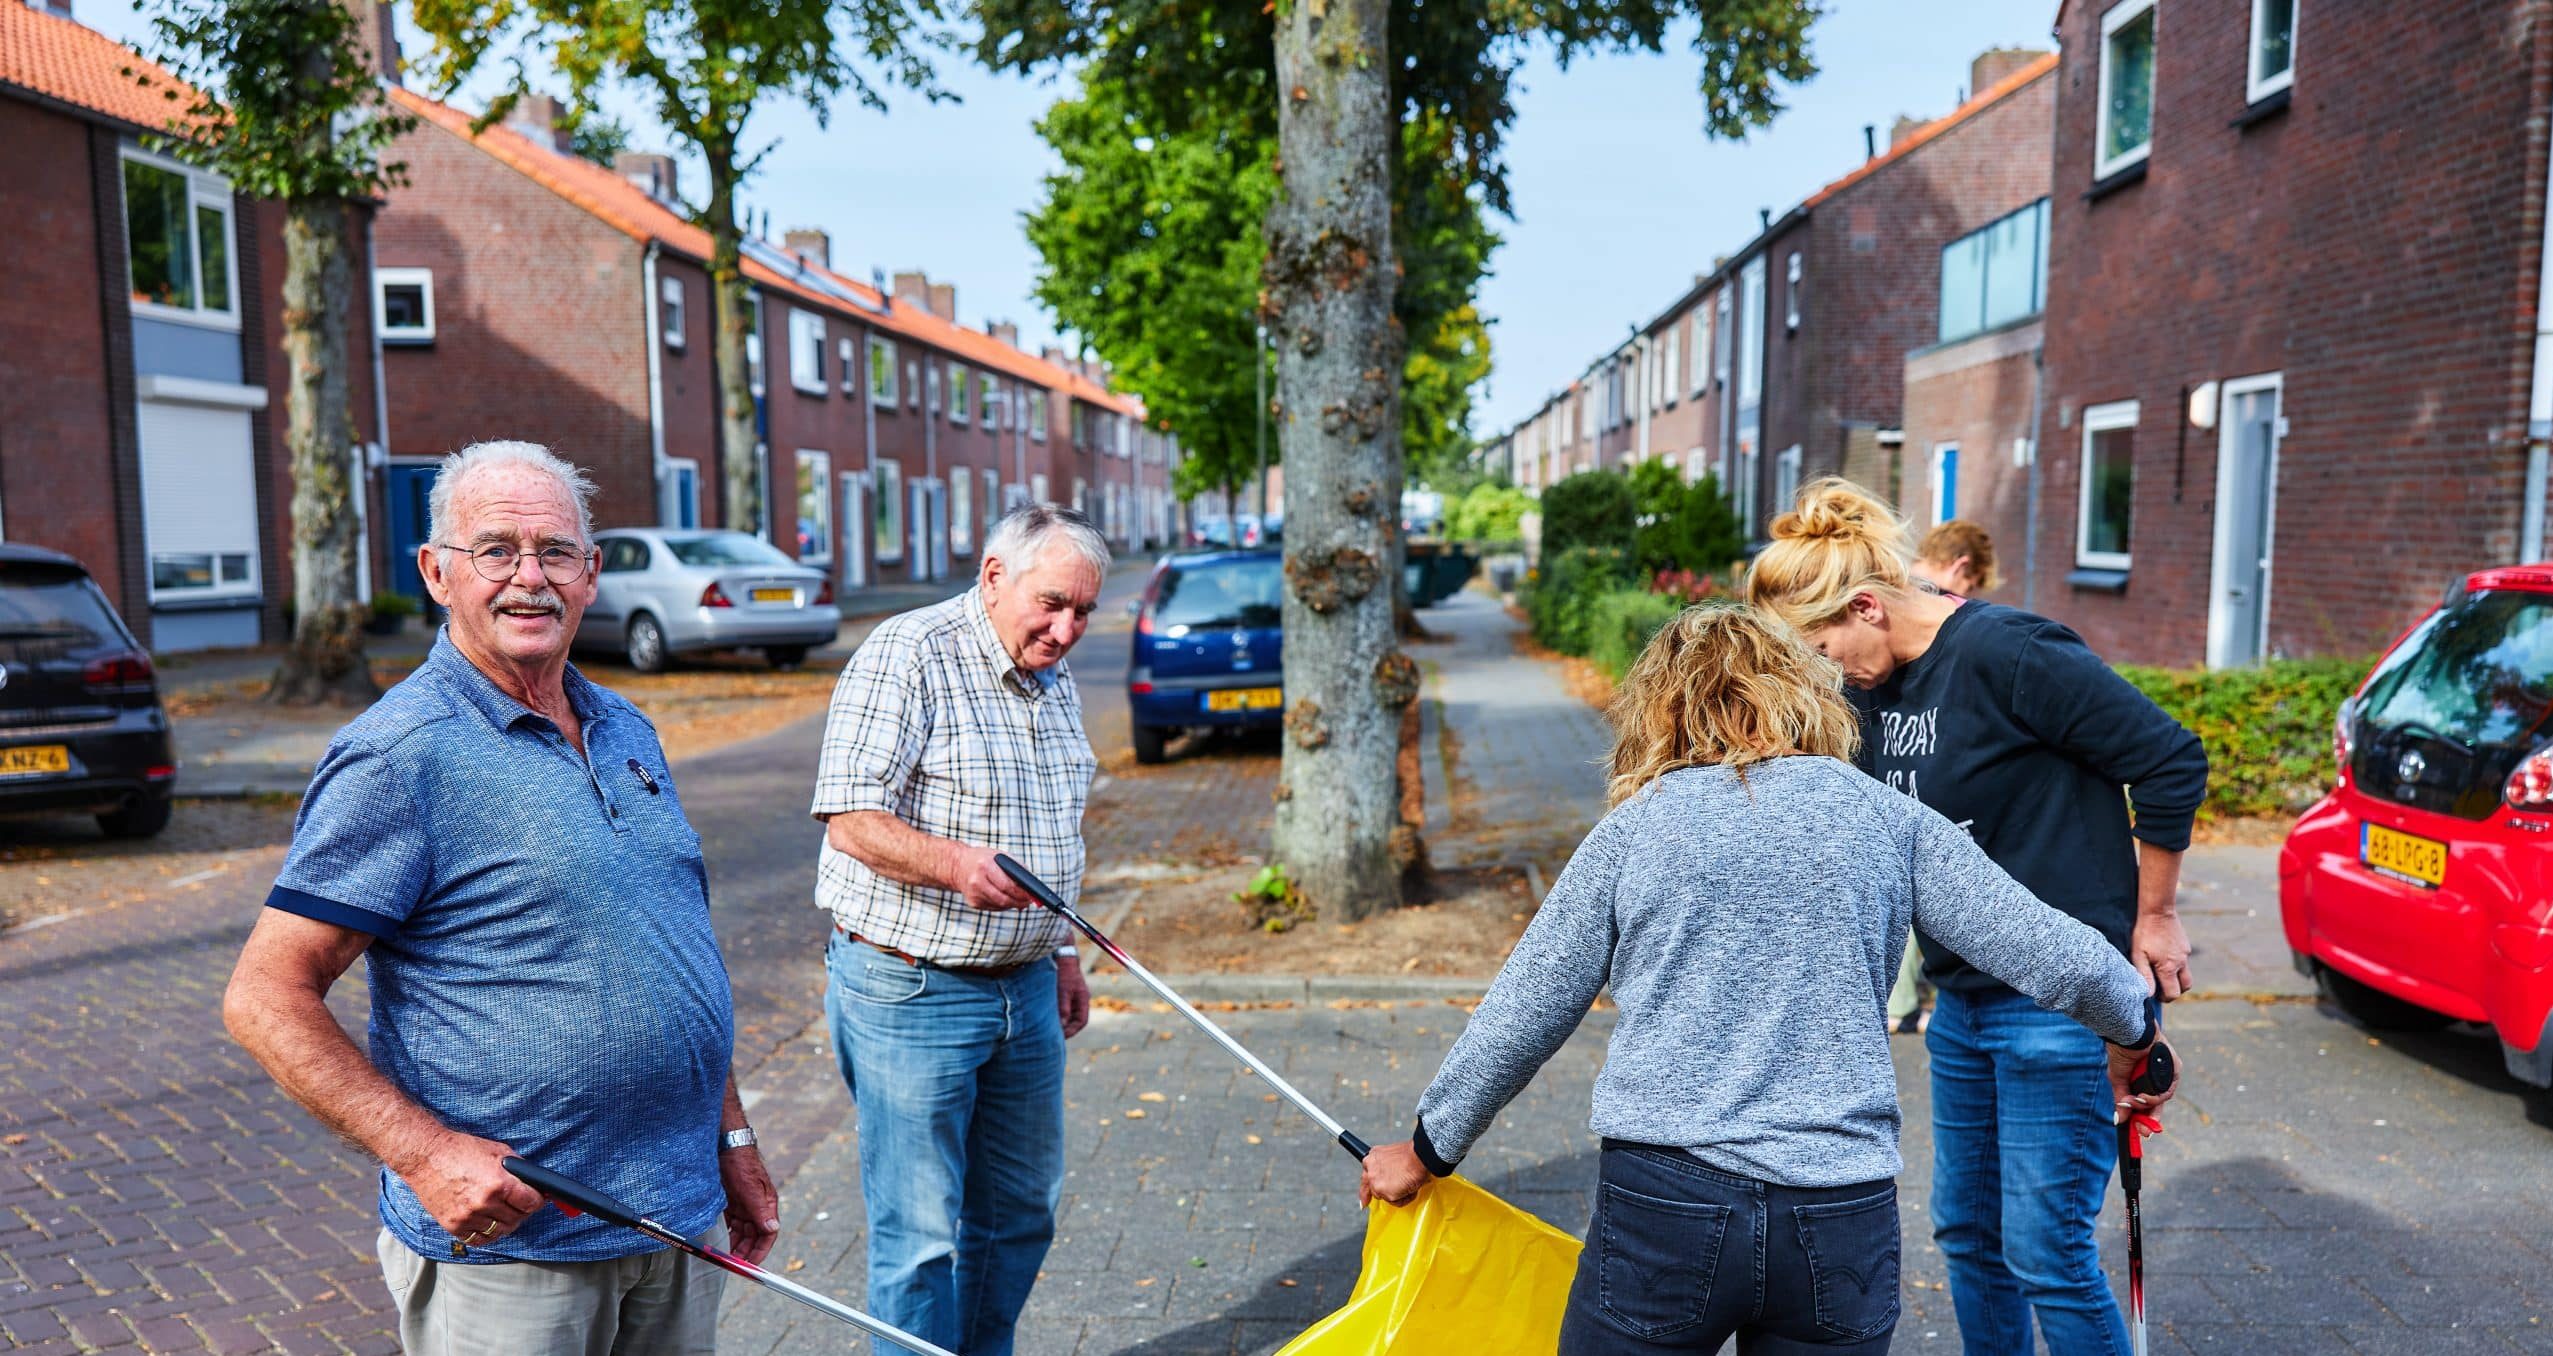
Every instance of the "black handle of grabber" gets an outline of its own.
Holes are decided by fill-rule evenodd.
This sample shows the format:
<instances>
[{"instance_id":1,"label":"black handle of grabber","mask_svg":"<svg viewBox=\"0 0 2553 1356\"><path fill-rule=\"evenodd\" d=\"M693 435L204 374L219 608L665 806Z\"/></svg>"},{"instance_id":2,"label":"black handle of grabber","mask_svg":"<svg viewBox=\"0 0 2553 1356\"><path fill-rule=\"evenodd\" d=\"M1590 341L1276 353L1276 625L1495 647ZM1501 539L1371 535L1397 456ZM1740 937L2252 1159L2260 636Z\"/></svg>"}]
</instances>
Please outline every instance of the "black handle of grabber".
<instances>
[{"instance_id":1,"label":"black handle of grabber","mask_svg":"<svg viewBox=\"0 0 2553 1356\"><path fill-rule=\"evenodd\" d=\"M612 1196L559 1173L510 1155L501 1163L508 1171L547 1198L574 1212L589 1215L619 1227L638 1228L641 1221L638 1212Z\"/></svg>"},{"instance_id":2,"label":"black handle of grabber","mask_svg":"<svg viewBox=\"0 0 2553 1356\"><path fill-rule=\"evenodd\" d=\"M1069 922L1078 921L1074 912L1051 887L1034 873L1006 854L996 853L995 864L1018 885L1029 893L1041 906Z\"/></svg>"}]
</instances>

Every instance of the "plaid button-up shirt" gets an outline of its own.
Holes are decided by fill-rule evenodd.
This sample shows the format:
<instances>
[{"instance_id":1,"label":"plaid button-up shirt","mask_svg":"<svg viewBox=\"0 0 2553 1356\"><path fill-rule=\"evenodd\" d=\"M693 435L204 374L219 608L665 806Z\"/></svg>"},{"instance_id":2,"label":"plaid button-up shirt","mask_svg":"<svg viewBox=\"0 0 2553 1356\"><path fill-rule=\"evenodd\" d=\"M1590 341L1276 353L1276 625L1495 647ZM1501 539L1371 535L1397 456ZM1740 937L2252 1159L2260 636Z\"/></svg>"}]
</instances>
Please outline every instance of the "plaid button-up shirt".
<instances>
[{"instance_id":1,"label":"plaid button-up shirt","mask_svg":"<svg viewBox=\"0 0 2553 1356\"><path fill-rule=\"evenodd\" d=\"M1042 674L1023 669L1008 655L990 619L978 588L886 621L853 653L832 696L812 810L816 816L882 810L927 834L1010 854L1071 901L1076 900L1086 858L1080 824L1097 762L1083 730L1077 689L1063 662ZM1000 966L1042 957L1069 939L1065 923L1039 908L987 912L942 887L901 885L826 842L821 850L815 899L842 927L870 941L945 966Z\"/></svg>"}]
</instances>

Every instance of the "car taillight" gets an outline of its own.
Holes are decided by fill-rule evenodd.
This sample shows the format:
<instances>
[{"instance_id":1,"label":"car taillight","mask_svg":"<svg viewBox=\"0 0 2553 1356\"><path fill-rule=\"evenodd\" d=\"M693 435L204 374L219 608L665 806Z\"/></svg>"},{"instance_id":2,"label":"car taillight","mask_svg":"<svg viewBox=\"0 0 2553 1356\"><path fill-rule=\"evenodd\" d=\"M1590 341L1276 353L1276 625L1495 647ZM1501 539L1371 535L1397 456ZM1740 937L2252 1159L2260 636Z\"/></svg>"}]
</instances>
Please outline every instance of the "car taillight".
<instances>
[{"instance_id":1,"label":"car taillight","mask_svg":"<svg viewBox=\"0 0 2553 1356\"><path fill-rule=\"evenodd\" d=\"M699 605L705 608L729 608L734 606L719 584L713 581L703 592Z\"/></svg>"},{"instance_id":2,"label":"car taillight","mask_svg":"<svg viewBox=\"0 0 2553 1356\"><path fill-rule=\"evenodd\" d=\"M2535 811L2553 810L2553 747L2548 747L2521 761L2508 780L2503 797L2511 809Z\"/></svg>"},{"instance_id":3,"label":"car taillight","mask_svg":"<svg viewBox=\"0 0 2553 1356\"><path fill-rule=\"evenodd\" d=\"M1135 630L1138 635L1149 636L1154 633L1154 625L1152 616L1148 607L1138 612L1135 624Z\"/></svg>"},{"instance_id":4,"label":"car taillight","mask_svg":"<svg viewBox=\"0 0 2553 1356\"><path fill-rule=\"evenodd\" d=\"M830 579L826 579L820 586L818 593L814 601L814 605L819 606L831 605L834 600L834 589Z\"/></svg>"},{"instance_id":5,"label":"car taillight","mask_svg":"<svg viewBox=\"0 0 2553 1356\"><path fill-rule=\"evenodd\" d=\"M2343 701L2336 713L2332 735L2333 755L2338 776L2345 778L2353 750L2350 726L2354 701Z\"/></svg>"},{"instance_id":6,"label":"car taillight","mask_svg":"<svg viewBox=\"0 0 2553 1356\"><path fill-rule=\"evenodd\" d=\"M154 670L148 655L136 649L111 653L89 661L82 669L82 683L90 693L105 695L124 695L147 694L152 690Z\"/></svg>"}]
</instances>

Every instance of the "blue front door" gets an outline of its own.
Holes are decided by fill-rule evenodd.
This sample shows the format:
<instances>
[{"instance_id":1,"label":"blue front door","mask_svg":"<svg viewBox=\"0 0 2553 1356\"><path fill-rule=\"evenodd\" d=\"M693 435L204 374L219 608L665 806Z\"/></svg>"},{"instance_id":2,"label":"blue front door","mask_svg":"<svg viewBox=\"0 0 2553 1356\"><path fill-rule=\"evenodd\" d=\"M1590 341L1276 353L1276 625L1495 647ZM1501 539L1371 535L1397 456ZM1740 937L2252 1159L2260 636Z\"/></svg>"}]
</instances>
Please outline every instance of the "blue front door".
<instances>
[{"instance_id":1,"label":"blue front door","mask_svg":"<svg viewBox=\"0 0 2553 1356\"><path fill-rule=\"evenodd\" d=\"M431 617L437 612L426 591L417 564L418 549L427 542L430 529L429 494L439 466L394 464L388 469L387 488L388 512L389 588L419 601Z\"/></svg>"}]
</instances>

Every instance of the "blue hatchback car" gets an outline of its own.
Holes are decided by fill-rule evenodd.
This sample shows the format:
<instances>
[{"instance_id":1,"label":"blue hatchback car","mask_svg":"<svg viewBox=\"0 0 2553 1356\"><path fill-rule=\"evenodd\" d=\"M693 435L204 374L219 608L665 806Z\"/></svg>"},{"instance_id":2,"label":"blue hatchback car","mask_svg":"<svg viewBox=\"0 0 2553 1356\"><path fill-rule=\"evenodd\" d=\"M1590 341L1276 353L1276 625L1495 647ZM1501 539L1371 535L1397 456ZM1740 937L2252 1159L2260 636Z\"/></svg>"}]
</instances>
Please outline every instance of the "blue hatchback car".
<instances>
[{"instance_id":1,"label":"blue hatchback car","mask_svg":"<svg viewBox=\"0 0 2553 1356\"><path fill-rule=\"evenodd\" d=\"M1265 727L1281 722L1284 711L1281 616L1284 578L1280 551L1211 551L1168 557L1157 566L1137 606L1128 684L1133 746L1138 763L1159 763L1170 739L1187 730L1204 727Z\"/></svg>"}]
</instances>

